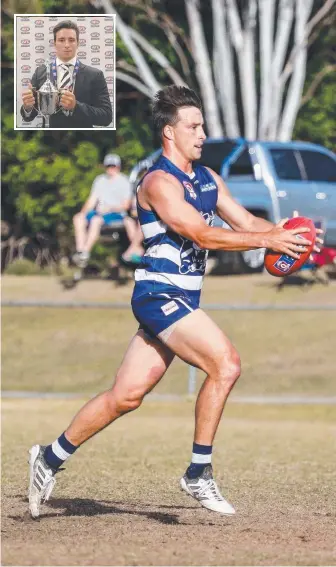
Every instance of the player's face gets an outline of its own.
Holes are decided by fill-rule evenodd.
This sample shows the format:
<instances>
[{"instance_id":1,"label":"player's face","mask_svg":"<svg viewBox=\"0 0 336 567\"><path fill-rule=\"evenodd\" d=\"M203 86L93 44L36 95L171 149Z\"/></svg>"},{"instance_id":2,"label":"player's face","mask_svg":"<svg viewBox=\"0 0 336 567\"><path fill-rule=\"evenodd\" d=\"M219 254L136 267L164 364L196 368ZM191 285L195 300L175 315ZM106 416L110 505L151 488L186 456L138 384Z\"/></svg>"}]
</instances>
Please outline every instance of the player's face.
<instances>
[{"instance_id":1,"label":"player's face","mask_svg":"<svg viewBox=\"0 0 336 567\"><path fill-rule=\"evenodd\" d=\"M173 128L174 134L174 143L181 154L185 156L186 159L191 160L196 160L201 157L202 147L206 137L203 127L204 123L201 111L195 107L187 107L179 109L178 113L179 119Z\"/></svg>"},{"instance_id":2,"label":"player's face","mask_svg":"<svg viewBox=\"0 0 336 567\"><path fill-rule=\"evenodd\" d=\"M78 46L76 31L72 29L63 28L56 33L55 47L56 51L56 56L65 62L73 58L76 54Z\"/></svg>"}]
</instances>

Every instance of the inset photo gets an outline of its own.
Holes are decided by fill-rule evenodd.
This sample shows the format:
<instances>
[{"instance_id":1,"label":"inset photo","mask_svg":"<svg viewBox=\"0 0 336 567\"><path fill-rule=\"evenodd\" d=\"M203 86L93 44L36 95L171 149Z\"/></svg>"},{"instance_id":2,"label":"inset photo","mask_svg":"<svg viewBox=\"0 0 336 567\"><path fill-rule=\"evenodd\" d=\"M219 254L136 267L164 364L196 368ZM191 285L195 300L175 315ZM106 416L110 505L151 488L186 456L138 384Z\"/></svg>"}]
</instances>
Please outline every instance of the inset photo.
<instances>
[{"instance_id":1,"label":"inset photo","mask_svg":"<svg viewBox=\"0 0 336 567\"><path fill-rule=\"evenodd\" d=\"M14 18L15 48L14 71L15 77L14 97L15 101L15 112L14 129L18 130L47 128L56 130L115 129L115 15L90 15L86 14L62 15L24 15L16 14Z\"/></svg>"}]
</instances>

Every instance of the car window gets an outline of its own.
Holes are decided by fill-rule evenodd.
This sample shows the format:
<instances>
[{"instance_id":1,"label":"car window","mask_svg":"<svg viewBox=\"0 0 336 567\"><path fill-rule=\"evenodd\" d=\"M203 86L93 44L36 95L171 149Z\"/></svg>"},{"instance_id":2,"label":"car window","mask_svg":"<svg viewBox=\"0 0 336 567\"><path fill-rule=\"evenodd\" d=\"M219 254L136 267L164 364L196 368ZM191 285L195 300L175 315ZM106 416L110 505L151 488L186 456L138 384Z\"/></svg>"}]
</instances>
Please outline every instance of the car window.
<instances>
[{"instance_id":1,"label":"car window","mask_svg":"<svg viewBox=\"0 0 336 567\"><path fill-rule=\"evenodd\" d=\"M252 164L250 155L247 147L239 156L230 166L228 173L229 177L236 176L250 176L254 177L254 172Z\"/></svg>"},{"instance_id":2,"label":"car window","mask_svg":"<svg viewBox=\"0 0 336 567\"><path fill-rule=\"evenodd\" d=\"M300 150L301 157L305 168L308 180L313 181L336 182L336 161L329 156L323 153L315 151L304 150Z\"/></svg>"},{"instance_id":3,"label":"car window","mask_svg":"<svg viewBox=\"0 0 336 567\"><path fill-rule=\"evenodd\" d=\"M302 180L302 178L297 160L294 151L289 149L271 149L270 153L272 157L275 170L277 175L279 179L286 180Z\"/></svg>"},{"instance_id":4,"label":"car window","mask_svg":"<svg viewBox=\"0 0 336 567\"><path fill-rule=\"evenodd\" d=\"M212 169L217 173L220 174L222 165L224 160L233 150L238 144L232 140L226 140L222 142L209 142L204 144L201 157L197 162Z\"/></svg>"}]
</instances>

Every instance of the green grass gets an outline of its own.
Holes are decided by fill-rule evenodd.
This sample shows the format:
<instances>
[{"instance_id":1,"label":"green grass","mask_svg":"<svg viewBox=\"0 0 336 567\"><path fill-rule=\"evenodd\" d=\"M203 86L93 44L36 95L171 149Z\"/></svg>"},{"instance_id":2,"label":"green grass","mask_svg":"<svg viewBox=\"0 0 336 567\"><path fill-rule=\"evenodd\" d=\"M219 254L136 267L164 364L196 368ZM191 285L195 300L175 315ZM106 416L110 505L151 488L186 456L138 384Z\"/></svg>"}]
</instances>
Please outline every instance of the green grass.
<instances>
[{"instance_id":1,"label":"green grass","mask_svg":"<svg viewBox=\"0 0 336 567\"><path fill-rule=\"evenodd\" d=\"M95 392L109 387L120 364L130 338L137 328L137 324L130 310L27 308L2 308L3 326L3 369L2 388L8 390L22 390L56 392ZM243 371L234 391L237 395L287 394L336 395L334 343L336 319L336 312L210 312L212 317L234 343L241 355ZM188 366L177 359L155 391L163 393L187 394ZM198 371L198 384L202 381L203 374Z\"/></svg>"}]
</instances>

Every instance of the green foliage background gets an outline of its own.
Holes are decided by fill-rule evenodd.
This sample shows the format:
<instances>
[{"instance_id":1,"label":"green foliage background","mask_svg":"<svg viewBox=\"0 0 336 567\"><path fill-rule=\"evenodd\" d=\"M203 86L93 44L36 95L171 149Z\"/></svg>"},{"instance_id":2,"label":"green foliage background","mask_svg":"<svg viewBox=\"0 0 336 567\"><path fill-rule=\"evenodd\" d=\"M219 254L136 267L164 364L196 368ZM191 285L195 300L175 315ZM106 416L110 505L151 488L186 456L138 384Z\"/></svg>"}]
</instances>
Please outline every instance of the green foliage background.
<instances>
[{"instance_id":1,"label":"green foliage background","mask_svg":"<svg viewBox=\"0 0 336 567\"><path fill-rule=\"evenodd\" d=\"M100 164L105 153L112 151L121 155L126 173L142 157L153 150L153 137L150 125L149 102L146 97L134 92L124 83L117 83L117 132L98 131L88 132L68 132L48 131L26 132L13 130L13 19L11 14L27 11L27 2L6 0L2 9L2 99L3 107L2 124L3 128L2 151L3 187L2 218L10 224L15 235L33 235L39 230L55 236L60 222L71 231L71 219L88 195L93 179L100 171ZM313 98L301 109L296 123L295 138L317 142L333 149L335 141L334 125L336 113L335 102L335 77L329 74L317 89ZM335 63L334 45L336 32L330 26L325 28L311 48L306 84L306 89L318 71L328 63ZM147 20L143 13L117 0L118 7L123 17L139 29L177 65L176 55L160 31ZM86 0L37 0L29 5L29 12L33 13L31 4L35 4L36 14L41 7L43 13L97 13L96 9ZM186 25L176 0L170 3L172 14L181 27ZM118 37L117 44L117 57L131 63L128 53ZM161 72L157 77L164 84L168 80ZM165 3L160 0L158 6Z\"/></svg>"}]
</instances>

